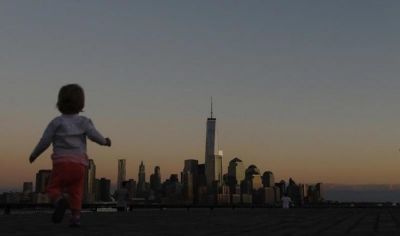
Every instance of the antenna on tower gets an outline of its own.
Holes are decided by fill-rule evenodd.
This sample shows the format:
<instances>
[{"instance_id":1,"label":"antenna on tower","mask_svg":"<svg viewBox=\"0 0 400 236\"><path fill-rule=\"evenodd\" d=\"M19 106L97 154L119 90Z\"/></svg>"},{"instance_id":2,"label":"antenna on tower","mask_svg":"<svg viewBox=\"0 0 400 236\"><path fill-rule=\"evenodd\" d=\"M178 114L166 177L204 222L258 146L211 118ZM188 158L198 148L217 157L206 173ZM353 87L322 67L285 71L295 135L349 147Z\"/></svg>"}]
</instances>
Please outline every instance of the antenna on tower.
<instances>
[{"instance_id":1,"label":"antenna on tower","mask_svg":"<svg viewBox=\"0 0 400 236\"><path fill-rule=\"evenodd\" d=\"M213 118L213 100L211 95L211 118Z\"/></svg>"}]
</instances>

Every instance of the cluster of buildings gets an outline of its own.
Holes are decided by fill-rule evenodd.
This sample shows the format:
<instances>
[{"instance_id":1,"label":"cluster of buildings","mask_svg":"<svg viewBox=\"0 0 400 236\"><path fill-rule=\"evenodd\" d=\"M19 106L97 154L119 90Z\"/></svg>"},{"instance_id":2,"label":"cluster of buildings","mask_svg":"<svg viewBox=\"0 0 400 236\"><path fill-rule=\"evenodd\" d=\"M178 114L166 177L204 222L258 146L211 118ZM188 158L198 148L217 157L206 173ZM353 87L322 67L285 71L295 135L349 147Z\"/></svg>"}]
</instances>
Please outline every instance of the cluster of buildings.
<instances>
[{"instance_id":1,"label":"cluster of buildings","mask_svg":"<svg viewBox=\"0 0 400 236\"><path fill-rule=\"evenodd\" d=\"M280 199L284 196L290 197L295 205L300 206L304 204L321 202L323 199L321 182L313 185L296 184L294 180L275 182L274 174L270 171L261 172L255 165L249 165L246 169L242 160L236 157L229 162L227 173L223 173L222 163L223 153L218 147L216 137L216 119L213 115L212 104L211 105L211 115L207 120L205 159L204 164L194 159L185 160L183 168L180 174L173 174L162 183L160 167L156 166L148 181L146 179L145 164L140 163L137 181L126 177L126 159L118 160L117 190L124 187L128 189L129 199L134 203L186 204L211 204L226 205L235 204L274 205L279 203ZM33 182L24 182L22 193L3 193L0 198L1 202L30 203L45 203L50 202L45 192L52 170L40 170L36 175L35 191L33 191ZM84 189L84 202L88 203L113 201L113 195L110 190L111 184L110 179L102 178L96 179L96 166L93 160L89 160L89 165L86 171Z\"/></svg>"},{"instance_id":2,"label":"cluster of buildings","mask_svg":"<svg viewBox=\"0 0 400 236\"><path fill-rule=\"evenodd\" d=\"M0 203L19 203L23 204L36 203L34 204L50 203L49 199L46 192L47 186L49 183L51 174L51 170L39 170L36 174L35 189L33 183L34 182L24 182L22 192L7 192L0 194ZM93 160L89 160L89 166L86 172L84 180L84 202L87 203L100 202L98 201L105 202L112 201L110 194L111 180L104 178L96 179L96 167Z\"/></svg>"},{"instance_id":3,"label":"cluster of buildings","mask_svg":"<svg viewBox=\"0 0 400 236\"><path fill-rule=\"evenodd\" d=\"M179 176L178 174L173 174L162 183L161 178L160 167L156 166L153 173L150 176L149 182L146 182L145 167L142 161L139 168L138 181L132 179L126 180L124 173L126 173L126 160L118 160L118 173L117 188L123 188L122 182L128 190L129 198L133 201L144 201L150 203L173 204L183 204L187 205L195 204L238 205L242 204L265 205L274 205L278 204L283 196L289 196L292 200L293 204L300 206L307 204L318 203L323 200L321 183L311 185L303 184L296 184L294 180L290 178L287 183L283 180L276 183L272 171L266 171L262 174L255 165L250 165L245 169L242 160L235 158L229 162L228 173L223 175L218 173L213 176L221 176L215 179L207 177L207 169L206 164L200 164L198 160L192 159L185 160L183 169Z\"/></svg>"}]
</instances>

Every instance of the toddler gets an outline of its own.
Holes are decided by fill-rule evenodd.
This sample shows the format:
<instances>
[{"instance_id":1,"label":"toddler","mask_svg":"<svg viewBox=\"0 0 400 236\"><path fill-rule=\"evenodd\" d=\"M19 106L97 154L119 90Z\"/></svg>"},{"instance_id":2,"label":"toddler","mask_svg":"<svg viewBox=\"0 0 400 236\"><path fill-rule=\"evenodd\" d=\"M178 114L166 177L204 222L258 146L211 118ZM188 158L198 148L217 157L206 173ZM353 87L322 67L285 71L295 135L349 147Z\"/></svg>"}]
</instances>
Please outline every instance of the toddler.
<instances>
[{"instance_id":1,"label":"toddler","mask_svg":"<svg viewBox=\"0 0 400 236\"><path fill-rule=\"evenodd\" d=\"M75 227L80 227L80 214L82 202L85 171L88 165L88 157L86 153L86 138L103 146L111 146L111 142L109 138L105 138L98 132L90 119L78 114L84 109L85 98L83 89L78 84L70 84L62 87L59 92L58 97L57 107L61 114L50 122L45 130L43 135L39 142L33 151L29 159L31 163L47 149L53 143L53 153L51 156L53 166L49 184L47 188L48 197L55 203L55 209L51 219L55 223L61 222L64 216L66 209L70 209L72 214L70 226Z\"/></svg>"}]
</instances>

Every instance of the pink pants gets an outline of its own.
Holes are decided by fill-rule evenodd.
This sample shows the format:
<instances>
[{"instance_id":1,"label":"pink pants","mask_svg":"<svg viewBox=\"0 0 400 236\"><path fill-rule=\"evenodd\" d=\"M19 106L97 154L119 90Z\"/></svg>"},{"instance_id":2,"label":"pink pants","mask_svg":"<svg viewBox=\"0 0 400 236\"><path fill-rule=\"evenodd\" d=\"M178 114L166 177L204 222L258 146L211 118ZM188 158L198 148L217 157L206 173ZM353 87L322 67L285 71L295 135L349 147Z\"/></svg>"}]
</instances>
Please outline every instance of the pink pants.
<instances>
[{"instance_id":1,"label":"pink pants","mask_svg":"<svg viewBox=\"0 0 400 236\"><path fill-rule=\"evenodd\" d=\"M84 179L86 167L81 164L70 162L62 162L53 164L53 168L49 184L47 188L47 192L51 200L55 201L60 198L63 193L67 193L68 197L69 205L71 210L80 210L82 206L83 193Z\"/></svg>"}]
</instances>

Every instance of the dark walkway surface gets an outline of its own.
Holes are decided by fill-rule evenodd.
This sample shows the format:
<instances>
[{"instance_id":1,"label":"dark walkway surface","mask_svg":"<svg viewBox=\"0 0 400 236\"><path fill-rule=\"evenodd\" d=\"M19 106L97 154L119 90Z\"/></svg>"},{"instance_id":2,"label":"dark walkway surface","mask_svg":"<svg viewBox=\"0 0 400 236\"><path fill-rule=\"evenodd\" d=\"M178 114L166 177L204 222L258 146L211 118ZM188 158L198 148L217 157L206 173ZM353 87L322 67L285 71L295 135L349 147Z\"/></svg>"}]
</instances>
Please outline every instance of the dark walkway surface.
<instances>
[{"instance_id":1,"label":"dark walkway surface","mask_svg":"<svg viewBox=\"0 0 400 236\"><path fill-rule=\"evenodd\" d=\"M50 222L50 213L40 213L0 215L0 235L125 235L238 235L288 235L400 235L400 209L381 209L291 209L287 210L279 209L215 209L211 211L207 209L191 209L187 211L183 209L149 210L134 210L133 212L123 213L110 212L106 213L85 213L82 217L82 227L78 229L68 228L68 215L62 224L55 225Z\"/></svg>"}]
</instances>

